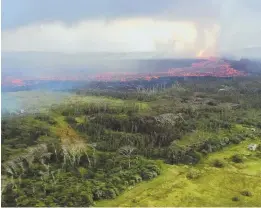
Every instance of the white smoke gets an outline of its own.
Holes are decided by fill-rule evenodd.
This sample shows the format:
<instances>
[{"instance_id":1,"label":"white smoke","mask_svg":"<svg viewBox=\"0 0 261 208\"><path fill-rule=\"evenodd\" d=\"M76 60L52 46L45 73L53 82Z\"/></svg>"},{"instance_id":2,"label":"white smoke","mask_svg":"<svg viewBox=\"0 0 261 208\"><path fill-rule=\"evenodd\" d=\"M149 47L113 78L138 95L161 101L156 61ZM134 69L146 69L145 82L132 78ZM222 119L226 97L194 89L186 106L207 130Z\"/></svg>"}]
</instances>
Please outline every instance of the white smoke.
<instances>
[{"instance_id":1,"label":"white smoke","mask_svg":"<svg viewBox=\"0 0 261 208\"><path fill-rule=\"evenodd\" d=\"M193 47L197 33L196 29L193 23L187 22L182 22L159 20L155 20L148 18L133 18L108 22L101 20L83 21L72 26L69 26L59 22L49 23L42 23L25 26L11 30L2 31L2 51L17 52L32 51L39 52L61 52L72 53L95 52L159 52L171 48L178 51L181 46L170 44L173 40L177 40L181 43L186 45L186 50L189 51ZM156 42L161 44L156 45Z\"/></svg>"}]
</instances>

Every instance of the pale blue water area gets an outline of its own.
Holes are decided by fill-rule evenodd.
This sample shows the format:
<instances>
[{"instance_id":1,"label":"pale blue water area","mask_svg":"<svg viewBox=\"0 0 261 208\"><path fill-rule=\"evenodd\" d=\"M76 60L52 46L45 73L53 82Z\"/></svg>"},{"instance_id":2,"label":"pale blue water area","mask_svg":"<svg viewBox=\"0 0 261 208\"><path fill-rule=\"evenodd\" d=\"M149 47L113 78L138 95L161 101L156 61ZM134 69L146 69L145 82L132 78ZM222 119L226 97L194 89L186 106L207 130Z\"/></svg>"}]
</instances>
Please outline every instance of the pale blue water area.
<instances>
[{"instance_id":1,"label":"pale blue water area","mask_svg":"<svg viewBox=\"0 0 261 208\"><path fill-rule=\"evenodd\" d=\"M47 109L53 105L54 104L58 104L64 101L72 95L72 94L64 92L42 91L21 91L17 92L2 92L1 95L1 112L4 113L10 113L21 112L21 110L28 113L32 112L36 112L41 110L43 109Z\"/></svg>"}]
</instances>

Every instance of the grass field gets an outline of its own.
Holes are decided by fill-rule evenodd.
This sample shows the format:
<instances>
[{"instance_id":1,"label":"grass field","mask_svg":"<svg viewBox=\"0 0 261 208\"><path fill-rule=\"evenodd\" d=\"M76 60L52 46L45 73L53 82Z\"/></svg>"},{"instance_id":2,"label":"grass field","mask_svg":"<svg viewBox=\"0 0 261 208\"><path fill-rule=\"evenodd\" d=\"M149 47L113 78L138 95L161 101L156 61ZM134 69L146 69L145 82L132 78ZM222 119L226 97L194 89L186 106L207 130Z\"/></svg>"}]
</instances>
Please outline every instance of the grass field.
<instances>
[{"instance_id":1,"label":"grass field","mask_svg":"<svg viewBox=\"0 0 261 208\"><path fill-rule=\"evenodd\" d=\"M149 110L150 108L147 102L139 102L135 100L125 100L113 98L106 97L100 96L88 96L72 95L74 96L70 96L67 100L66 98L65 103L88 103L101 104L105 104L105 103L114 107L119 107L127 105L137 105L140 110Z\"/></svg>"},{"instance_id":2,"label":"grass field","mask_svg":"<svg viewBox=\"0 0 261 208\"><path fill-rule=\"evenodd\" d=\"M254 152L247 150L247 145L251 143L261 143L260 139L253 140L249 139L237 145L229 146L225 148L222 151L210 154L209 156L203 159L201 163L193 167L182 165L177 166L173 165L162 164L163 170L161 175L152 181L142 183L127 191L115 199L113 200L106 200L98 202L95 206L115 206L113 207L123 206L184 206L261 206L261 158ZM245 162L241 164L237 164L231 161L230 157L235 154L242 154ZM192 169L200 171L200 175L199 178L193 179L189 179L185 176ZM223 161L225 165L223 168L216 168L211 165L214 159L218 159ZM252 196L244 196L240 193L243 191L247 191L251 192ZM238 201L233 201L232 197L238 197Z\"/></svg>"},{"instance_id":3,"label":"grass field","mask_svg":"<svg viewBox=\"0 0 261 208\"><path fill-rule=\"evenodd\" d=\"M104 104L105 103L112 106L117 107L134 104L138 106L140 110L145 110L149 109L149 105L144 102L138 102L129 100L125 101L120 99L116 99L98 96L82 96L64 92L40 91L21 91L19 92L14 92L2 93L2 110L6 110L10 112L14 112L19 111L22 109L28 113L37 112L41 111L41 112L45 111L53 105L58 104L66 104L83 103L87 103Z\"/></svg>"}]
</instances>

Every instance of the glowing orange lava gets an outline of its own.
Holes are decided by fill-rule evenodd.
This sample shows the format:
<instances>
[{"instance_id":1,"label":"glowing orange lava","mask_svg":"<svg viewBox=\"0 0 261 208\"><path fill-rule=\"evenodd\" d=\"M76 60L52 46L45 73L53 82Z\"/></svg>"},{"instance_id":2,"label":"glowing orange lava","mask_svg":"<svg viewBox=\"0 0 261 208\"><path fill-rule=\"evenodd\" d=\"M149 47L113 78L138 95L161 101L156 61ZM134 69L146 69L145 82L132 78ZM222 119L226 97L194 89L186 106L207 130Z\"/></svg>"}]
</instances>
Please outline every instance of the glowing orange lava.
<instances>
[{"instance_id":1,"label":"glowing orange lava","mask_svg":"<svg viewBox=\"0 0 261 208\"><path fill-rule=\"evenodd\" d=\"M39 79L35 79L35 81L47 80L68 81L80 81L87 80L92 81L90 80L97 81L121 81L123 82L133 80L145 80L149 81L153 79L157 79L161 77L187 77L196 76L200 77L205 76L222 77L245 76L246 73L237 70L231 67L230 64L223 60L214 57L210 57L204 61L192 63L190 67L176 68L171 68L167 70L162 72L140 73L135 73L125 72L121 73L117 72L109 72L98 74L94 76L87 76L83 77L79 75L78 77L70 77L66 76L54 77L43 77ZM5 77L2 81L2 85L22 86L26 84L26 79L23 80L15 78L9 77ZM202 55L204 51L200 51L198 55Z\"/></svg>"}]
</instances>

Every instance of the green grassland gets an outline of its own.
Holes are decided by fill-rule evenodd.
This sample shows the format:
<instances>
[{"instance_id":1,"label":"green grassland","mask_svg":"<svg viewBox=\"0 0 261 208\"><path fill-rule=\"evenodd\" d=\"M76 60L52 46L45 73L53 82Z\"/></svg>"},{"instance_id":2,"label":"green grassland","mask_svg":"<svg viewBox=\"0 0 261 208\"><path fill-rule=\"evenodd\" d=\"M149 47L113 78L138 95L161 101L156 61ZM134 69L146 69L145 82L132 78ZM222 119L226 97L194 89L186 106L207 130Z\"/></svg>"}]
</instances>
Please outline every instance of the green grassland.
<instances>
[{"instance_id":1,"label":"green grassland","mask_svg":"<svg viewBox=\"0 0 261 208\"><path fill-rule=\"evenodd\" d=\"M249 139L237 145L233 145L225 148L221 151L210 154L198 164L194 166L176 165L172 165L162 164L163 170L160 176L148 182L143 182L125 192L120 196L112 200L106 200L98 202L96 206L126 207L163 206L180 206L184 207L189 206L261 206L261 157L256 155L257 153L249 151L247 148L248 144L253 143L261 143L261 139ZM244 163L239 165L229 160L231 156L239 153L244 155ZM186 174L192 169L196 169L200 171L200 174L199 178L193 179L187 179ZM221 168L216 168L212 166L212 162L216 159L224 160L225 167ZM243 196L240 192L245 190L250 191L253 196ZM238 197L240 201L232 201L232 197Z\"/></svg>"},{"instance_id":2,"label":"green grassland","mask_svg":"<svg viewBox=\"0 0 261 208\"><path fill-rule=\"evenodd\" d=\"M87 96L75 95L70 93L62 92L40 91L21 91L19 92L9 92L2 95L3 108L11 111L11 112L16 110L23 109L24 111L29 113L34 112L46 112L52 106L63 104L63 105L78 104L90 103L97 104L107 104L116 107L120 107L126 105L130 105L135 103L141 110L147 110L149 107L147 103L143 102L138 102L134 100L130 100L126 101L119 99L105 97L99 96Z\"/></svg>"}]
</instances>

